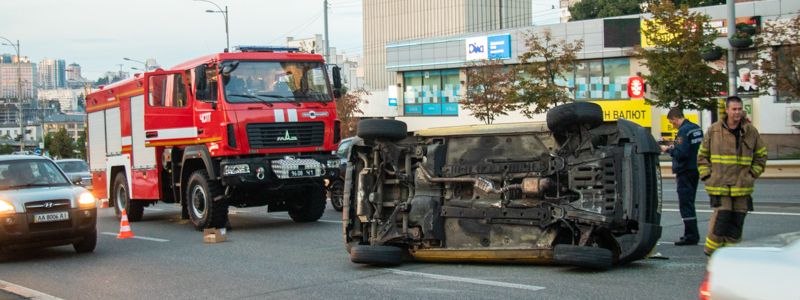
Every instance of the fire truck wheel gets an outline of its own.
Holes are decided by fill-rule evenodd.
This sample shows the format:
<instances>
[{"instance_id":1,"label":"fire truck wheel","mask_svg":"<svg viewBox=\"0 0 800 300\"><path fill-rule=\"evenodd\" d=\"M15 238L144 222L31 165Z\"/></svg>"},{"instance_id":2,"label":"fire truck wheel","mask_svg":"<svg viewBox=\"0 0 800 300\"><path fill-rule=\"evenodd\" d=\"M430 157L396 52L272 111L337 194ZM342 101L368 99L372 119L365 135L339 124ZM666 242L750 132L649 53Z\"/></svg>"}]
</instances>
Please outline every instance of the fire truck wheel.
<instances>
[{"instance_id":1,"label":"fire truck wheel","mask_svg":"<svg viewBox=\"0 0 800 300\"><path fill-rule=\"evenodd\" d=\"M212 200L216 197L222 197L222 189L218 183L209 179L208 172L204 169L193 171L188 180L188 186L186 198L188 211L190 219L196 229L201 230L205 228L222 228L226 225L228 216L228 207L226 199Z\"/></svg>"},{"instance_id":2,"label":"fire truck wheel","mask_svg":"<svg viewBox=\"0 0 800 300\"><path fill-rule=\"evenodd\" d=\"M129 189L125 175L120 171L115 177L113 186L114 188L112 192L113 202L112 202L115 208L115 212L118 219L121 218L121 210L124 208L130 222L136 222L142 220L145 205L143 201L132 201L129 197Z\"/></svg>"},{"instance_id":3,"label":"fire truck wheel","mask_svg":"<svg viewBox=\"0 0 800 300\"><path fill-rule=\"evenodd\" d=\"M293 193L294 199L290 199L295 205L290 205L288 212L291 218L296 222L313 222L318 220L324 213L327 200L323 187L321 185L312 187L308 191L304 190Z\"/></svg>"}]
</instances>

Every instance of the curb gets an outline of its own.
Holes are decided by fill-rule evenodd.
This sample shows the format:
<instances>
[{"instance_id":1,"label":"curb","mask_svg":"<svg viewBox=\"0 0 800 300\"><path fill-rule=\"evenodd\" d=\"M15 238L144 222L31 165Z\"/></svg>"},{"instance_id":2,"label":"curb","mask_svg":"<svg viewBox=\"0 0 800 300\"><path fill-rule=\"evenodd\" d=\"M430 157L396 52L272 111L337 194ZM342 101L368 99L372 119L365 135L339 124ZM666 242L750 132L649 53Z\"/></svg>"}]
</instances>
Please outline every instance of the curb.
<instances>
[{"instance_id":1,"label":"curb","mask_svg":"<svg viewBox=\"0 0 800 300\"><path fill-rule=\"evenodd\" d=\"M56 297L15 284L1 280L0 281L0 290L19 296L26 299L31 299L54 300L63 300L60 298Z\"/></svg>"}]
</instances>

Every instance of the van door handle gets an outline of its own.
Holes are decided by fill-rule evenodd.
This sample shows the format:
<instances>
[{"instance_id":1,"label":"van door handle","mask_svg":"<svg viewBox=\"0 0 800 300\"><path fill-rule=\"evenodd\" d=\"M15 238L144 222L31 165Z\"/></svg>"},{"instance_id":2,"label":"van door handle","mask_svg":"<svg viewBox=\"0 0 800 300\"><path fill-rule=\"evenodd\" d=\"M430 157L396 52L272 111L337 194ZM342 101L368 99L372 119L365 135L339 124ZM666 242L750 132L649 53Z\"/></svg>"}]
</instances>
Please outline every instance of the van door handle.
<instances>
[{"instance_id":1,"label":"van door handle","mask_svg":"<svg viewBox=\"0 0 800 300\"><path fill-rule=\"evenodd\" d=\"M154 138L158 137L158 131L148 131L145 133L146 137L147 138Z\"/></svg>"}]
</instances>

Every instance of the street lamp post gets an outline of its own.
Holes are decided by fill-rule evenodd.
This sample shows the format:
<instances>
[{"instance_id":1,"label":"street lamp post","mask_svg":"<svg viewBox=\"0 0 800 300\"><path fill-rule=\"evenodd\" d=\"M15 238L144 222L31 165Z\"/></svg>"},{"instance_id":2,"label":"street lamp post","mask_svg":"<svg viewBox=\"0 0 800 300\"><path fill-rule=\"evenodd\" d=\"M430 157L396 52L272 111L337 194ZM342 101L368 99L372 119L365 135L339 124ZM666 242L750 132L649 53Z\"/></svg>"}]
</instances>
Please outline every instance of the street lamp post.
<instances>
[{"instance_id":1,"label":"street lamp post","mask_svg":"<svg viewBox=\"0 0 800 300\"><path fill-rule=\"evenodd\" d=\"M4 43L2 45L8 45L14 47L16 51L17 61L17 95L19 115L20 129L20 151L24 151L25 140L24 142L25 135L24 124L24 119L22 93L21 65L20 46L19 40L17 40L16 45L10 40L4 37L0 37L2 39L8 42L8 44Z\"/></svg>"},{"instance_id":2,"label":"street lamp post","mask_svg":"<svg viewBox=\"0 0 800 300\"><path fill-rule=\"evenodd\" d=\"M219 10L213 11L215 10L206 10L207 13L219 13L223 14L225 24L226 42L226 47L223 52L228 52L229 48L230 48L229 43L229 39L228 18L228 10L226 5L224 11L220 6L213 2L208 0L194 0L192 1L202 2L206 2L211 4L215 6Z\"/></svg>"},{"instance_id":3,"label":"street lamp post","mask_svg":"<svg viewBox=\"0 0 800 300\"><path fill-rule=\"evenodd\" d=\"M124 56L123 60L128 61L139 63L140 63L144 66L144 70L145 72L149 70L149 66L147 62L145 61L141 61L132 59L125 57Z\"/></svg>"}]
</instances>

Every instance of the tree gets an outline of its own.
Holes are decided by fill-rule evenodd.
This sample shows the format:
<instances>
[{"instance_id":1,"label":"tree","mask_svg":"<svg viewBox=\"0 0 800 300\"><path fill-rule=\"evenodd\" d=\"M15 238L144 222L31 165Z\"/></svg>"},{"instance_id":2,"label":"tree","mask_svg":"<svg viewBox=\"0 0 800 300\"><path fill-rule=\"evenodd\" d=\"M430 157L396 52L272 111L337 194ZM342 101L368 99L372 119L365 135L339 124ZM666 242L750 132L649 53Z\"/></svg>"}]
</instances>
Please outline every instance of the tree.
<instances>
[{"instance_id":1,"label":"tree","mask_svg":"<svg viewBox=\"0 0 800 300\"><path fill-rule=\"evenodd\" d=\"M796 99L800 99L800 15L796 15L790 19L768 22L757 36L755 40L756 46L762 54L757 61L758 68L762 71L761 75L754 76L761 86L773 86L781 95ZM762 89L765 94L770 89Z\"/></svg>"},{"instance_id":2,"label":"tree","mask_svg":"<svg viewBox=\"0 0 800 300\"><path fill-rule=\"evenodd\" d=\"M369 92L363 89L357 89L355 90L348 91L336 102L337 116L340 121L340 132L342 138L350 137L355 135L358 121L357 115L364 114L360 107L361 104L366 104L367 102L364 98L365 96L370 95Z\"/></svg>"},{"instance_id":3,"label":"tree","mask_svg":"<svg viewBox=\"0 0 800 300\"><path fill-rule=\"evenodd\" d=\"M653 15L652 19L644 21L646 26L641 27L645 37L653 47L648 49L636 47L637 56L643 59L643 63L651 72L643 76L651 92L655 99L645 99L648 103L661 107L678 107L684 109L713 109L716 104L716 99L725 88L726 76L706 64L702 59L700 49L711 44L716 37L716 32L711 32L703 26L709 21L709 16L695 12L690 12L687 5L676 7L671 1L663 1L649 5L648 9Z\"/></svg>"},{"instance_id":4,"label":"tree","mask_svg":"<svg viewBox=\"0 0 800 300\"><path fill-rule=\"evenodd\" d=\"M646 7L650 3L655 1L639 0L582 0L569 8L571 17L571 21L612 17L626 15L638 14L642 12L642 7ZM696 7L714 5L725 4L727 0L676 0L672 2L677 6L684 5L691 7Z\"/></svg>"},{"instance_id":5,"label":"tree","mask_svg":"<svg viewBox=\"0 0 800 300\"><path fill-rule=\"evenodd\" d=\"M14 152L15 151L15 147L9 144L1 144L0 147L0 154L10 154Z\"/></svg>"},{"instance_id":6,"label":"tree","mask_svg":"<svg viewBox=\"0 0 800 300\"><path fill-rule=\"evenodd\" d=\"M75 146L79 152L79 156L78 158L86 160L85 159L87 158L86 151L87 153L86 137L87 131L87 127L84 127L84 130L79 133L79 136L75 145Z\"/></svg>"},{"instance_id":7,"label":"tree","mask_svg":"<svg viewBox=\"0 0 800 300\"><path fill-rule=\"evenodd\" d=\"M506 68L501 60L484 60L471 64L467 71L466 97L459 102L463 108L470 110L472 116L488 124L492 124L498 115L507 115L507 112L515 110L518 106L515 101L514 96L516 72L513 68Z\"/></svg>"},{"instance_id":8,"label":"tree","mask_svg":"<svg viewBox=\"0 0 800 300\"><path fill-rule=\"evenodd\" d=\"M49 132L45 137L45 143L48 151L51 156L59 158L70 158L74 156L74 147L72 138L68 134L65 128L62 128L54 134Z\"/></svg>"},{"instance_id":9,"label":"tree","mask_svg":"<svg viewBox=\"0 0 800 300\"><path fill-rule=\"evenodd\" d=\"M640 4L644 1L638 0L582 0L569 8L571 21L601 18L611 17L624 15L637 14L641 13Z\"/></svg>"},{"instance_id":10,"label":"tree","mask_svg":"<svg viewBox=\"0 0 800 300\"><path fill-rule=\"evenodd\" d=\"M583 40L578 40L570 43L563 40L555 41L550 30L545 30L541 35L529 31L526 40L527 51L519 56L520 61L519 70L525 74L519 81L516 97L518 101L523 102L522 113L530 118L535 114L543 113L553 106L573 101L571 93L564 79L565 75L574 71L578 53L583 47Z\"/></svg>"}]
</instances>

